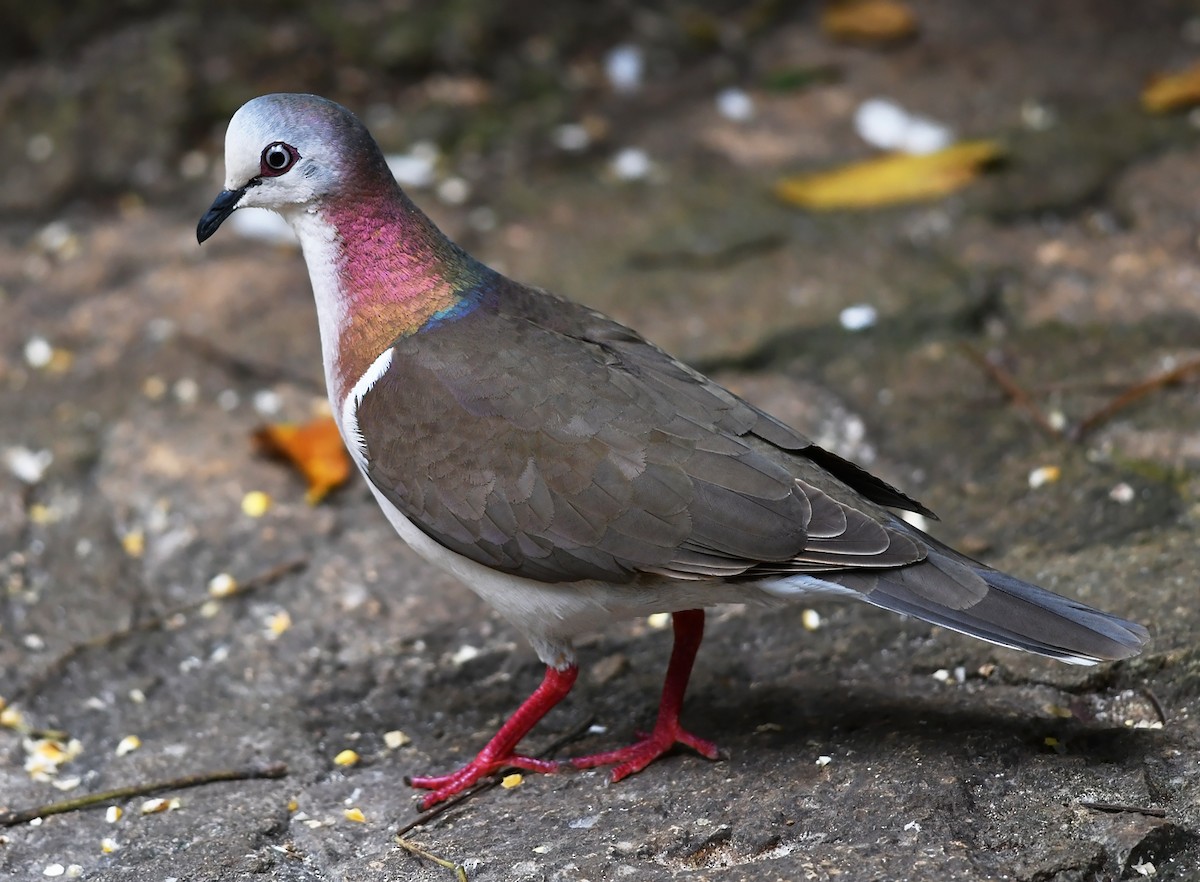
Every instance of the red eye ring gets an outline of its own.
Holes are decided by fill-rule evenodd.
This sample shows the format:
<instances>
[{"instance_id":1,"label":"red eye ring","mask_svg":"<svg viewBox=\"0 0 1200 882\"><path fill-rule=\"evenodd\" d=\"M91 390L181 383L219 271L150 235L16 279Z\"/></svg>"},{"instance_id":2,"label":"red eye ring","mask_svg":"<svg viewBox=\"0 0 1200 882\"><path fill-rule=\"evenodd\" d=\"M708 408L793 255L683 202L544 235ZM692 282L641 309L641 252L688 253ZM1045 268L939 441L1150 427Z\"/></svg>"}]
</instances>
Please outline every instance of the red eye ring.
<instances>
[{"instance_id":1,"label":"red eye ring","mask_svg":"<svg viewBox=\"0 0 1200 882\"><path fill-rule=\"evenodd\" d=\"M284 142L273 142L263 149L260 160L260 177L275 177L286 173L299 160L300 155L296 148Z\"/></svg>"}]
</instances>

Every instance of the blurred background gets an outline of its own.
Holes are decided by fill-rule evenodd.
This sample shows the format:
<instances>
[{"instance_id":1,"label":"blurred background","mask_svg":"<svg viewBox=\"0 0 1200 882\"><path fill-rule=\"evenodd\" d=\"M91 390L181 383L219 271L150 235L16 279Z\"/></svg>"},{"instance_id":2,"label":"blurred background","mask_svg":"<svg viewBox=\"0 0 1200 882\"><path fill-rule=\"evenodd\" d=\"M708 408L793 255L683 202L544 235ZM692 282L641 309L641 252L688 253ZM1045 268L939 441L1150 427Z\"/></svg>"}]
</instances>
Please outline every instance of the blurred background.
<instances>
[{"instance_id":1,"label":"blurred background","mask_svg":"<svg viewBox=\"0 0 1200 882\"><path fill-rule=\"evenodd\" d=\"M1063 668L861 609L725 610L713 618L690 696L692 726L732 751L721 768L681 755L609 790L587 775L543 779L477 803L425 836L481 879L733 878L883 878L1191 878L1199 859L1197 528L1200 524L1200 5L1193 0L1032 2L543 2L155 3L0 4L0 714L0 810L236 761L287 759L288 780L189 791L185 810L115 825L85 812L0 832L0 875L224 878L265 871L279 878L441 878L446 871L394 850L387 824L410 813L402 775L449 766L536 683L539 666L521 638L462 587L408 554L331 445L308 277L289 234L264 213L241 211L201 248L194 225L222 186L224 125L243 101L270 91L314 91L350 107L369 125L409 195L454 239L501 271L601 309L939 511L931 532L992 564L1147 624L1157 637L1145 657L1098 673ZM546 741L591 711L610 729L578 750L608 747L650 716L667 636L637 621L585 644L580 695L546 725ZM347 770L330 759L351 745L366 761ZM1081 798L1136 809L1113 814L1079 808ZM353 803L370 823L347 823L340 813Z\"/></svg>"}]
</instances>

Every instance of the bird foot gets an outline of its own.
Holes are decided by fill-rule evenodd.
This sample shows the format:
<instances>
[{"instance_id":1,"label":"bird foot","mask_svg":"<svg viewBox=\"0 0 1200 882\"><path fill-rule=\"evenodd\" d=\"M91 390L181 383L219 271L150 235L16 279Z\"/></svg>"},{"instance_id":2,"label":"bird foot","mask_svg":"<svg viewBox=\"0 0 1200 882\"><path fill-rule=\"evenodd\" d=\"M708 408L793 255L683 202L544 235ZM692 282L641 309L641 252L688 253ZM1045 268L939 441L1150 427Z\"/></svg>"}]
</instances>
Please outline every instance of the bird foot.
<instances>
[{"instance_id":1,"label":"bird foot","mask_svg":"<svg viewBox=\"0 0 1200 882\"><path fill-rule=\"evenodd\" d=\"M559 763L515 754L493 757L486 756L484 752L455 772L436 776L409 776L404 781L410 786L431 791L420 800L420 810L426 810L440 802L472 786L480 780L507 768L513 768L542 773L553 773L559 769Z\"/></svg>"},{"instance_id":2,"label":"bird foot","mask_svg":"<svg viewBox=\"0 0 1200 882\"><path fill-rule=\"evenodd\" d=\"M716 744L684 730L676 719L659 723L651 733L642 736L633 744L623 748L567 760L574 767L583 769L606 765L614 765L610 779L615 783L632 774L637 773L668 751L677 743L691 748L709 760L718 760L719 752Z\"/></svg>"}]
</instances>

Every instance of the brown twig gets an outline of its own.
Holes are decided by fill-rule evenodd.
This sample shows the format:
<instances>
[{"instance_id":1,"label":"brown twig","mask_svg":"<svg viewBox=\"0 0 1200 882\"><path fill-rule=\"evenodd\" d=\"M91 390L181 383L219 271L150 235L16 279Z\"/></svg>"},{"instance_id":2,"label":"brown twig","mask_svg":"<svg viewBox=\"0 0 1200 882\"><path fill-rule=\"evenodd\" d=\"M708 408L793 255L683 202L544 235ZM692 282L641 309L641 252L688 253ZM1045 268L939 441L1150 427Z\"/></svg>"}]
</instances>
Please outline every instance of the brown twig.
<instances>
[{"instance_id":1,"label":"brown twig","mask_svg":"<svg viewBox=\"0 0 1200 882\"><path fill-rule=\"evenodd\" d=\"M1001 389L1012 403L1026 412L1038 428L1053 438L1063 438L1063 432L1054 426L1042 410L1008 370L966 344L961 344L962 351L990 377Z\"/></svg>"},{"instance_id":2,"label":"brown twig","mask_svg":"<svg viewBox=\"0 0 1200 882\"><path fill-rule=\"evenodd\" d=\"M398 835L396 839L398 845L403 849L419 858L427 860L454 872L457 880L461 882L469 882L465 867L430 852L403 838Z\"/></svg>"},{"instance_id":3,"label":"brown twig","mask_svg":"<svg viewBox=\"0 0 1200 882\"><path fill-rule=\"evenodd\" d=\"M1195 358L1171 369L1152 376L1129 387L1104 405L1093 411L1071 428L1069 436L1072 441L1080 441L1090 432L1122 410L1149 394L1182 381L1192 374L1200 371L1200 358Z\"/></svg>"},{"instance_id":4,"label":"brown twig","mask_svg":"<svg viewBox=\"0 0 1200 882\"><path fill-rule=\"evenodd\" d=\"M8 827L53 815L94 807L98 805L169 790L181 790L220 782L284 778L287 774L287 767L282 761L265 765L223 770L113 789L31 808L0 813L0 827Z\"/></svg>"},{"instance_id":5,"label":"brown twig","mask_svg":"<svg viewBox=\"0 0 1200 882\"><path fill-rule=\"evenodd\" d=\"M1134 813L1152 817L1166 818L1167 813L1165 809L1150 807L1143 807L1130 805L1085 801L1081 801L1078 805L1091 810L1108 813Z\"/></svg>"},{"instance_id":6,"label":"brown twig","mask_svg":"<svg viewBox=\"0 0 1200 882\"><path fill-rule=\"evenodd\" d=\"M502 780L503 771L486 779L475 786L440 803L398 829L394 835L399 846L415 856L429 860L443 867L454 871L459 882L468 882L465 868L461 865L433 854L404 838L406 834L428 822L453 807L479 794L498 786ZM585 733L592 724L594 717L589 717L558 738L536 755L539 759L550 756Z\"/></svg>"}]
</instances>

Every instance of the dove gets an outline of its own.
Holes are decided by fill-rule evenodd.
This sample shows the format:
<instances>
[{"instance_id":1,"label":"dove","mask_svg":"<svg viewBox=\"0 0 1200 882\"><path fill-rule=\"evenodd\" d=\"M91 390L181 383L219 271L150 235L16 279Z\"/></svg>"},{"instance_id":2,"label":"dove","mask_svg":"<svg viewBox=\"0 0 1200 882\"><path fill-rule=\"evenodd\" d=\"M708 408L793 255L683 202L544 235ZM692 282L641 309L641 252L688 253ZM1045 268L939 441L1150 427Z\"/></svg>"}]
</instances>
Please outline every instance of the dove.
<instances>
[{"instance_id":1,"label":"dove","mask_svg":"<svg viewBox=\"0 0 1200 882\"><path fill-rule=\"evenodd\" d=\"M426 809L505 767L540 772L611 765L614 782L639 771L679 744L716 760L718 747L684 728L679 715L703 634L706 607L727 603L775 605L824 597L854 599L994 643L1081 665L1137 655L1150 637L1145 627L1024 582L962 555L896 515L897 510L933 515L919 502L675 359L636 332L577 302L504 277L450 241L399 187L368 129L348 109L315 95L273 94L252 99L233 114L225 139L226 184L196 227L199 242L207 240L236 209L270 208L288 221L299 241L314 292L328 397L345 444L392 528L418 555L452 573L523 633L546 668L543 681L470 762L448 774L410 777ZM674 640L654 727L630 745L560 762L519 754L519 741L570 691L579 671L572 639L621 619L669 612Z\"/></svg>"}]
</instances>

